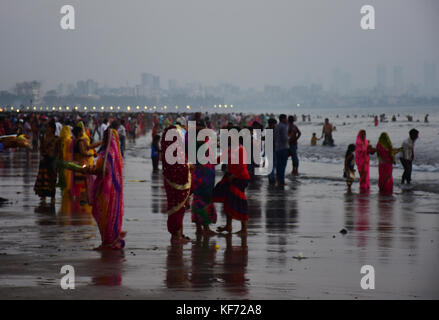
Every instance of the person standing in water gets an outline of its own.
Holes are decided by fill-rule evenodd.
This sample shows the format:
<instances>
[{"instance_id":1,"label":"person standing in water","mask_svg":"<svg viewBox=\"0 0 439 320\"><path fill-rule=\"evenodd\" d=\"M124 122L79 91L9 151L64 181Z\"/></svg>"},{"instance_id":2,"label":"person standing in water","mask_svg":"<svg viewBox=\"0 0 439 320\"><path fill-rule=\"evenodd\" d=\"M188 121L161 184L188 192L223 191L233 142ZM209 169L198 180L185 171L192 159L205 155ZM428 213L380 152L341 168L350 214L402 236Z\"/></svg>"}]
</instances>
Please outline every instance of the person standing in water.
<instances>
[{"instance_id":1,"label":"person standing in water","mask_svg":"<svg viewBox=\"0 0 439 320\"><path fill-rule=\"evenodd\" d=\"M411 182L412 165L414 157L414 145L419 136L419 131L415 129L411 129L409 132L409 136L402 144L402 155L400 158L401 163L404 169L404 172L402 176L402 183L403 185L406 181L409 185Z\"/></svg>"},{"instance_id":2,"label":"person standing in water","mask_svg":"<svg viewBox=\"0 0 439 320\"><path fill-rule=\"evenodd\" d=\"M371 146L369 140L366 139L366 130L360 130L357 136L355 148L355 153L356 155L355 160L360 177L360 191L365 192L369 191L370 187L369 177L370 165L370 159L369 155L374 154L376 150Z\"/></svg>"},{"instance_id":3,"label":"person standing in water","mask_svg":"<svg viewBox=\"0 0 439 320\"><path fill-rule=\"evenodd\" d=\"M354 144L350 144L347 150L345 155L344 174L348 188L348 192L351 192L351 186L355 179L355 154L354 156L355 150L355 146Z\"/></svg>"},{"instance_id":4,"label":"person standing in water","mask_svg":"<svg viewBox=\"0 0 439 320\"><path fill-rule=\"evenodd\" d=\"M288 127L289 143L289 151L292 158L292 174L294 175L298 175L298 171L299 161L297 153L298 141L301 135L301 131L298 128L294 123L295 121L295 117L293 116L289 116L288 119L288 123L289 123Z\"/></svg>"},{"instance_id":5,"label":"person standing in water","mask_svg":"<svg viewBox=\"0 0 439 320\"><path fill-rule=\"evenodd\" d=\"M378 168L379 172L379 178L378 182L380 193L385 195L389 195L393 194L393 164L395 164L395 154L401 150L399 149L394 149L391 141L387 133L385 131L380 135L376 149L379 162Z\"/></svg>"},{"instance_id":6,"label":"person standing in water","mask_svg":"<svg viewBox=\"0 0 439 320\"><path fill-rule=\"evenodd\" d=\"M311 142L311 146L315 146L317 145L317 141L321 139L319 138L317 138L315 131L313 134L312 132Z\"/></svg>"},{"instance_id":7,"label":"person standing in water","mask_svg":"<svg viewBox=\"0 0 439 320\"><path fill-rule=\"evenodd\" d=\"M324 138L323 145L326 146L334 146L334 141L332 137L332 133L334 129L332 124L330 123L328 118L326 118L322 128L322 133L321 138L325 137Z\"/></svg>"}]
</instances>

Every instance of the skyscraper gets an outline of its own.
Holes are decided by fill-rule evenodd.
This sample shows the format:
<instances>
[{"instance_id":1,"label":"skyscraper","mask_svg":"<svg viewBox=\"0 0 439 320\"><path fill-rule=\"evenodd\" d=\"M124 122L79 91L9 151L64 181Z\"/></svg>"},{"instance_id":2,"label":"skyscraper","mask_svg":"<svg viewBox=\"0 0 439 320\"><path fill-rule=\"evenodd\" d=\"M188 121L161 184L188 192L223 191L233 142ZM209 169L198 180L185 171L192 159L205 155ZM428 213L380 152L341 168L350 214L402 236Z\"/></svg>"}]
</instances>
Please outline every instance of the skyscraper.
<instances>
[{"instance_id":1,"label":"skyscraper","mask_svg":"<svg viewBox=\"0 0 439 320\"><path fill-rule=\"evenodd\" d=\"M403 72L403 67L401 66L394 66L393 71L393 88L394 94L399 95L401 95L404 91Z\"/></svg>"},{"instance_id":2,"label":"skyscraper","mask_svg":"<svg viewBox=\"0 0 439 320\"><path fill-rule=\"evenodd\" d=\"M387 88L386 68L385 65L381 64L377 66L376 74L377 80L376 78L377 84L377 91L381 93L385 93Z\"/></svg>"},{"instance_id":3,"label":"skyscraper","mask_svg":"<svg viewBox=\"0 0 439 320\"><path fill-rule=\"evenodd\" d=\"M438 95L437 91L436 93L437 87L437 82L436 84L437 79L436 74L436 65L433 63L426 63L428 62L424 63L424 93L427 95Z\"/></svg>"}]
</instances>

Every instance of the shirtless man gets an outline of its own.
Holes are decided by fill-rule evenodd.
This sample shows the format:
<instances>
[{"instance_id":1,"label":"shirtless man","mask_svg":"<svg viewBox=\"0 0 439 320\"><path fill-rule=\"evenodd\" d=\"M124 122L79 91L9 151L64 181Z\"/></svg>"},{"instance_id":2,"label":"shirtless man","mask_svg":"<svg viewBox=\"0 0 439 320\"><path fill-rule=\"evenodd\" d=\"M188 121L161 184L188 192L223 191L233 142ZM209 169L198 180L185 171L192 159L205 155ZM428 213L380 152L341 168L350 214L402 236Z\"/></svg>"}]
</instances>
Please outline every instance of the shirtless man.
<instances>
[{"instance_id":1,"label":"shirtless man","mask_svg":"<svg viewBox=\"0 0 439 320\"><path fill-rule=\"evenodd\" d=\"M321 138L324 137L323 145L333 146L334 145L334 141L332 137L333 127L334 126L330 123L328 118L326 118L322 130L322 134Z\"/></svg>"}]
</instances>

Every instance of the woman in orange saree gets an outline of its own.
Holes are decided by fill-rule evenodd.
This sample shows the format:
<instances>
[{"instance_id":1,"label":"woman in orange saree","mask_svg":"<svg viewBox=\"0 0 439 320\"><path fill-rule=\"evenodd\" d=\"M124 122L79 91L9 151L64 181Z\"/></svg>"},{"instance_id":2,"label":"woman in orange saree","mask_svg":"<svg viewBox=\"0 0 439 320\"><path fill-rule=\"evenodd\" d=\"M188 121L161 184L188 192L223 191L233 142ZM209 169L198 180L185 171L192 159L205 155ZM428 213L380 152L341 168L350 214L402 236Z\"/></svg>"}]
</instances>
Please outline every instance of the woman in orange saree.
<instances>
[{"instance_id":1,"label":"woman in orange saree","mask_svg":"<svg viewBox=\"0 0 439 320\"><path fill-rule=\"evenodd\" d=\"M176 243L187 243L190 239L183 234L183 221L184 213L189 204L189 200L191 191L191 174L189 165L185 154L184 135L182 129L178 126L170 125L163 133L161 143L161 148L163 156L162 160L162 164L164 180L164 185L168 203L167 208L168 218L167 225L169 233L171 233L171 242ZM167 152L170 147L175 148L174 144L179 144L171 156L181 160L174 163L169 163ZM171 131L169 135L175 137L170 141L166 141L166 137L169 131Z\"/></svg>"},{"instance_id":2,"label":"woman in orange saree","mask_svg":"<svg viewBox=\"0 0 439 320\"><path fill-rule=\"evenodd\" d=\"M385 195L389 195L393 194L393 175L392 177L393 169L393 165L395 162L395 154L399 152L399 149L394 149L392 145L391 141L387 133L383 132L380 136L376 149L379 162L378 168L379 172L379 178L378 182L380 193Z\"/></svg>"}]
</instances>

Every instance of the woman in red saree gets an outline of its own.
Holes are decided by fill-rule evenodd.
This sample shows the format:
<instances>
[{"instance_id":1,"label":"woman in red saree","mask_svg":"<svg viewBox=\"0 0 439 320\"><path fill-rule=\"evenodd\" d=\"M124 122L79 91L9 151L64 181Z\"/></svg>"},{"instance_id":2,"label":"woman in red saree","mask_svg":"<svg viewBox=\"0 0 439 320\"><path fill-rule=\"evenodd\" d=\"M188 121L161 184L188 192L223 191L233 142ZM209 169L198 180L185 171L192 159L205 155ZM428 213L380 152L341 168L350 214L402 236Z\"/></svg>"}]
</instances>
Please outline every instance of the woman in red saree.
<instances>
[{"instance_id":1,"label":"woman in red saree","mask_svg":"<svg viewBox=\"0 0 439 320\"><path fill-rule=\"evenodd\" d=\"M228 148L228 161L227 170L223 178L215 187L213 193L213 201L216 202L224 203L224 210L227 215L226 225L217 228L218 232L226 231L230 233L232 232L232 218L241 222L241 230L237 232L238 234L245 235L247 234L248 210L248 204L245 192L246 189L250 180L250 175L248 171L246 162L247 156L246 152L241 140L237 149ZM236 164L232 162L232 154L237 155L239 159Z\"/></svg>"},{"instance_id":2,"label":"woman in red saree","mask_svg":"<svg viewBox=\"0 0 439 320\"><path fill-rule=\"evenodd\" d=\"M393 178L392 174L393 170L393 165L395 162L395 154L399 152L399 149L393 149L391 141L387 133L385 131L380 135L376 149L379 162L378 168L379 170L379 178L378 182L380 193L387 195L393 194Z\"/></svg>"},{"instance_id":3,"label":"woman in red saree","mask_svg":"<svg viewBox=\"0 0 439 320\"><path fill-rule=\"evenodd\" d=\"M123 167L123 160L121 155L118 134L114 129L107 129L104 134L104 138L100 152L95 166L86 170L88 174L88 183L93 217L98 225L102 241L102 244L97 248L98 250L107 249L122 249L125 244L124 237L126 233L121 231L123 216L123 177L122 173Z\"/></svg>"},{"instance_id":4,"label":"woman in red saree","mask_svg":"<svg viewBox=\"0 0 439 320\"><path fill-rule=\"evenodd\" d=\"M189 205L189 200L191 192L191 174L189 165L185 153L184 134L181 128L178 126L171 125L164 130L161 141L162 159L162 170L164 178L164 185L167 197L167 207L168 219L167 224L168 230L171 234L171 242L176 243L187 243L190 239L183 234L183 219L186 209ZM170 164L167 153L169 146L173 148L178 145L172 155L175 159L179 158L181 160L174 163ZM166 141L166 136L171 129L170 135L175 137L170 141Z\"/></svg>"},{"instance_id":5,"label":"woman in red saree","mask_svg":"<svg viewBox=\"0 0 439 320\"><path fill-rule=\"evenodd\" d=\"M366 130L360 130L357 136L355 148L355 160L360 177L360 192L368 192L370 188L369 176L370 168L370 159L369 154L374 154L376 150L371 146L369 142L366 138Z\"/></svg>"}]
</instances>

